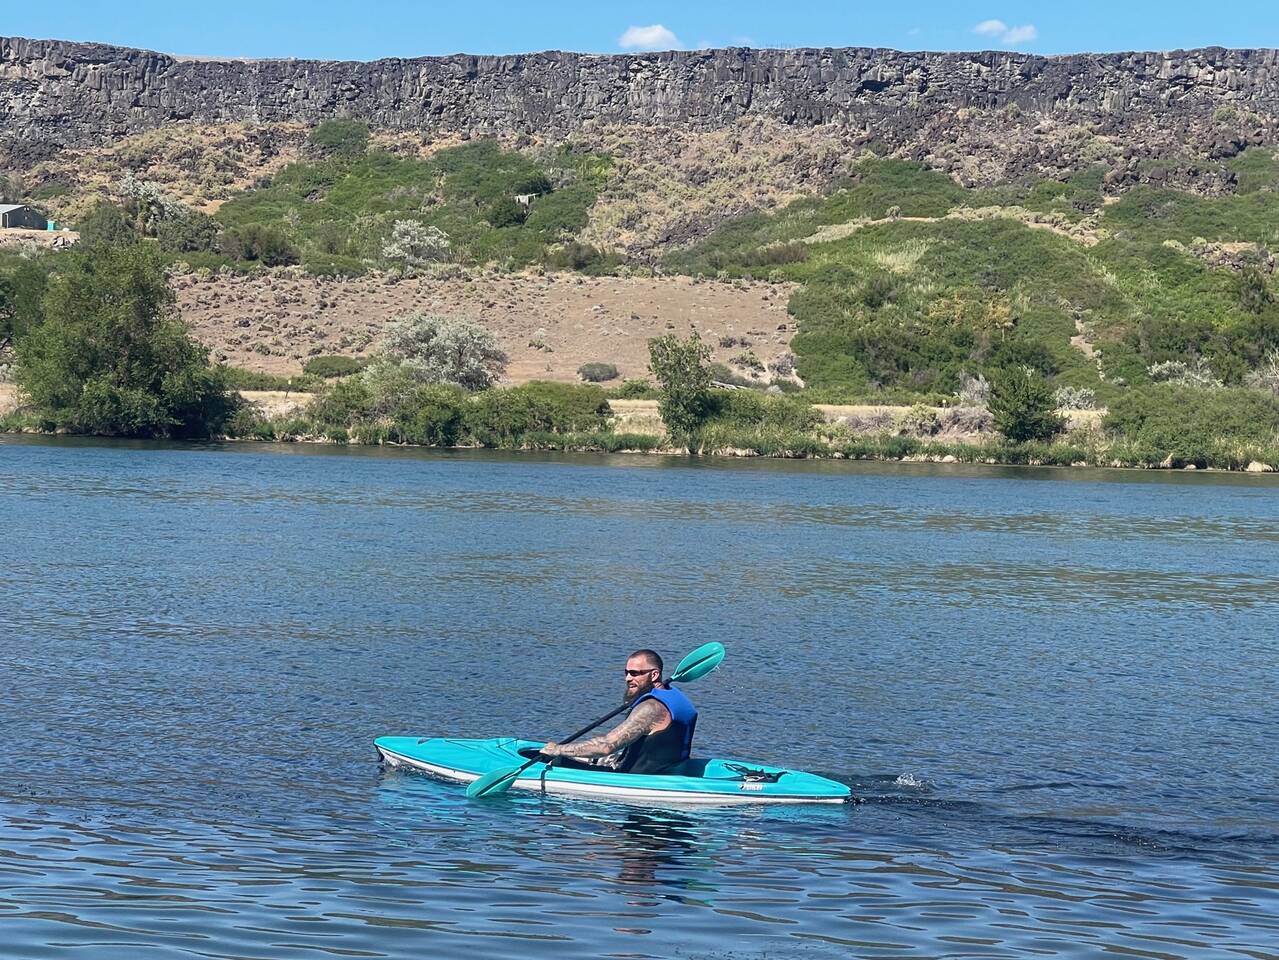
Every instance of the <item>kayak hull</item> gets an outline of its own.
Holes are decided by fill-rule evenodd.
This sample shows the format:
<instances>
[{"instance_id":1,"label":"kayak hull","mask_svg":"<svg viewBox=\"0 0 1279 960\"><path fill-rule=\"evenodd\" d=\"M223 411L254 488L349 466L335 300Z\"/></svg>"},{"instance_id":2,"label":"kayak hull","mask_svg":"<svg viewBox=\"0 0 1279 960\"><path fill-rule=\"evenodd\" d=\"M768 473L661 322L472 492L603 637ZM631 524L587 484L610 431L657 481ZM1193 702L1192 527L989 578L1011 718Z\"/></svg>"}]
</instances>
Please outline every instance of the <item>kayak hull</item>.
<instances>
[{"instance_id":1,"label":"kayak hull","mask_svg":"<svg viewBox=\"0 0 1279 960\"><path fill-rule=\"evenodd\" d=\"M729 760L690 760L668 774L652 775L618 773L605 770L563 769L537 762L512 782L511 789L648 805L707 805L845 803L850 799L849 787L813 774ZM381 758L388 766L415 770L447 781L469 783L493 771L520 766L528 760L524 752L534 752L543 742L504 738L477 740L443 738L381 737L374 742ZM754 771L769 775L778 774L775 781L758 778Z\"/></svg>"}]
</instances>

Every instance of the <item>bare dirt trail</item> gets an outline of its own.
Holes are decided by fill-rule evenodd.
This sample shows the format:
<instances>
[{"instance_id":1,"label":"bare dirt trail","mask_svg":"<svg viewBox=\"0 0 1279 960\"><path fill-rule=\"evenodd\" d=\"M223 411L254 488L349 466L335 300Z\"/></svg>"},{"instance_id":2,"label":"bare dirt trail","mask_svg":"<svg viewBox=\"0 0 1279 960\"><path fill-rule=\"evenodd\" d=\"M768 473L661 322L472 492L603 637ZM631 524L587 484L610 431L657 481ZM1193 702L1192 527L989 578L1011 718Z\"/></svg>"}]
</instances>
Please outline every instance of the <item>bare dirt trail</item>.
<instances>
[{"instance_id":1,"label":"bare dirt trail","mask_svg":"<svg viewBox=\"0 0 1279 960\"><path fill-rule=\"evenodd\" d=\"M491 329L510 358L506 379L515 383L538 379L575 381L578 367L590 361L615 364L622 378L646 376L648 338L670 333L684 336L695 329L712 348L714 360L727 363L743 352L742 340L763 364L786 352L796 327L785 309L794 286L787 284L699 281L684 277L648 278L591 278L572 275L493 275L473 278L394 280L380 277L334 280L282 272L259 276L174 277L174 286L183 317L219 360L245 368L282 375L296 375L310 356L334 354L364 356L375 350L387 320L412 311L467 317ZM732 337L739 343L721 348L720 339Z\"/></svg>"}]
</instances>

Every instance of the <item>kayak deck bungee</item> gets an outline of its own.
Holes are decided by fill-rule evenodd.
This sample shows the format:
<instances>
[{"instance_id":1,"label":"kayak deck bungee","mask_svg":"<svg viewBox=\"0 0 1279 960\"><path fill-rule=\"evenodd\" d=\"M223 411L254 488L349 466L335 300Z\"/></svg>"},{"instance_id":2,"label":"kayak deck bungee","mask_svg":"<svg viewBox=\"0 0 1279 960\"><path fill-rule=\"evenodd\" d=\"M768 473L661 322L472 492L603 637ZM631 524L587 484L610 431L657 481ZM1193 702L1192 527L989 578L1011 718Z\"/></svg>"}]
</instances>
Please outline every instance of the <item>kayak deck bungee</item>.
<instances>
[{"instance_id":1,"label":"kayak deck bungee","mask_svg":"<svg viewBox=\"0 0 1279 960\"><path fill-rule=\"evenodd\" d=\"M810 773L731 760L715 759L690 759L664 774L633 774L535 763L513 780L512 789L639 803L717 804L804 803L842 803L851 799L848 786ZM468 784L495 770L521 765L538 751L544 742L508 738L476 739L380 737L374 743L383 761L389 766L411 768L445 780Z\"/></svg>"}]
</instances>

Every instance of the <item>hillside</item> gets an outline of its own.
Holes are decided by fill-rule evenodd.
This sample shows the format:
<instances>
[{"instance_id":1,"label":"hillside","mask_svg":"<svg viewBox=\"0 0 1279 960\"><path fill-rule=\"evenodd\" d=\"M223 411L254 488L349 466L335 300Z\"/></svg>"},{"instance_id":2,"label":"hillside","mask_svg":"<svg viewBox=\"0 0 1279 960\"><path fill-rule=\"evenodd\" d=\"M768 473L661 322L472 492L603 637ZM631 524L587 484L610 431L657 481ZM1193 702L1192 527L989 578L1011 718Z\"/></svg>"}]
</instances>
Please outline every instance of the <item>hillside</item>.
<instances>
[{"instance_id":1,"label":"hillside","mask_svg":"<svg viewBox=\"0 0 1279 960\"><path fill-rule=\"evenodd\" d=\"M1259 148L1230 161L1242 184L1236 194L1208 199L1174 190L1141 186L1119 196L1105 196L1101 171L1087 171L1067 181L968 189L933 171L901 161L865 160L846 184L822 197L797 202L772 215L759 214L728 223L703 243L668 256L667 266L680 272L791 280L804 284L789 305L801 331L793 343L801 375L812 388L859 395L886 389L912 394L953 393L964 374L1012 362L1033 366L1063 386L1088 387L1105 396L1127 385L1149 382L1151 367L1161 363L1205 364L1209 377L1239 384L1279 340L1279 311L1274 292L1274 249L1279 243L1279 164L1273 151Z\"/></svg>"},{"instance_id":2,"label":"hillside","mask_svg":"<svg viewBox=\"0 0 1279 960\"><path fill-rule=\"evenodd\" d=\"M408 308L460 314L490 325L513 358L512 379L572 379L581 361L614 362L625 376L641 375L647 337L697 328L738 375L793 352L809 399L942 402L984 371L1029 365L1058 389L1090 391L1101 404L1152 379L1237 385L1256 381L1279 343L1274 251L1279 245L1279 62L1274 51L1209 50L1044 58L1002 53L934 54L860 50L722 51L605 57L564 54L347 63L189 61L135 50L48 41L0 40L0 101L15 137L5 141L3 199L30 202L96 237L128 235L167 250L184 314L220 358L251 369L289 375L319 353L368 354L387 319Z\"/></svg>"}]
</instances>

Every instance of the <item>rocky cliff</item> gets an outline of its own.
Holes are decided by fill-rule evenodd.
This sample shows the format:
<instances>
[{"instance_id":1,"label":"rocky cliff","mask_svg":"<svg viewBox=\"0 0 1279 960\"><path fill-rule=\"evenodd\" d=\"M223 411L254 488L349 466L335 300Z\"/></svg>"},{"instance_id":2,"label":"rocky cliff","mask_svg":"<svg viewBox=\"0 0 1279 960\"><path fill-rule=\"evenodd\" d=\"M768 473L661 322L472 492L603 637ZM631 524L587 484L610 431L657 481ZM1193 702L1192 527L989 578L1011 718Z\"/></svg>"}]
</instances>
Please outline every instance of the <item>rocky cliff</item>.
<instances>
[{"instance_id":1,"label":"rocky cliff","mask_svg":"<svg viewBox=\"0 0 1279 960\"><path fill-rule=\"evenodd\" d=\"M1189 51L1039 57L1010 52L910 53L884 49L723 50L607 56L552 52L512 56L458 56L361 62L195 60L97 44L0 37L0 114L10 155L33 157L67 146L86 146L177 121L316 121L335 116L355 116L381 127L442 131L554 133L598 126L673 125L704 131L753 117L801 126L834 123L889 142L903 142L961 109L1021 111L1091 124L1102 133L1150 123L1189 123L1230 104L1261 125L1279 115L1279 51L1211 48Z\"/></svg>"}]
</instances>

